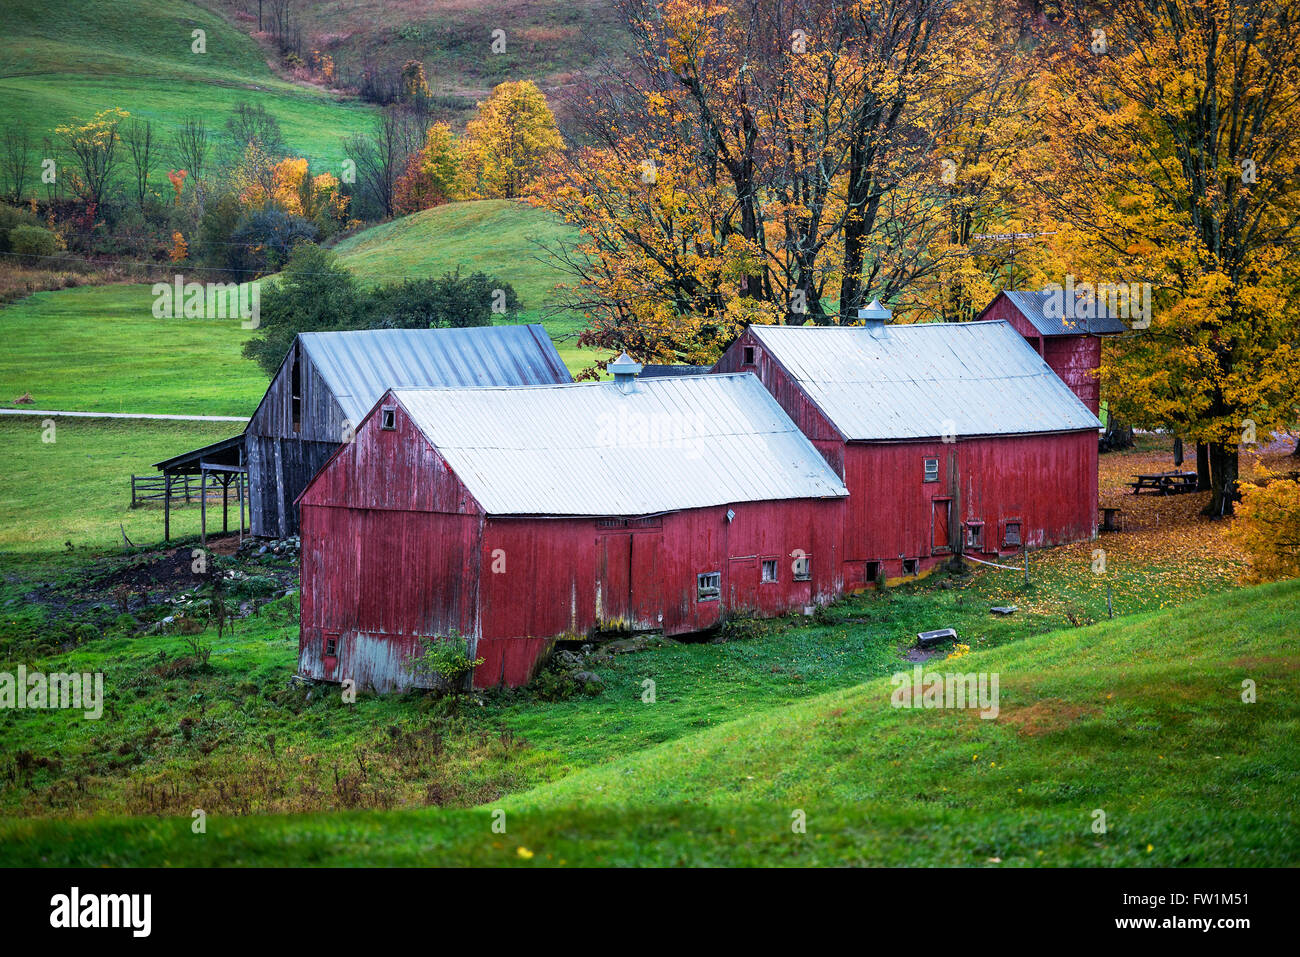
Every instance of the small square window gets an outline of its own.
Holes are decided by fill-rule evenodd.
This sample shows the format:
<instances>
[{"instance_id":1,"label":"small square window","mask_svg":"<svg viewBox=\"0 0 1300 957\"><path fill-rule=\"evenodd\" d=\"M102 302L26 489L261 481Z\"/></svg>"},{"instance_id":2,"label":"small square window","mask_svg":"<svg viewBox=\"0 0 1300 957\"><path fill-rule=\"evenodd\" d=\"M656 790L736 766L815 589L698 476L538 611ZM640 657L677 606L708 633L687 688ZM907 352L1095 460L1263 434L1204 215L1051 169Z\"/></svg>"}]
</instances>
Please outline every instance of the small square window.
<instances>
[{"instance_id":1,"label":"small square window","mask_svg":"<svg viewBox=\"0 0 1300 957\"><path fill-rule=\"evenodd\" d=\"M324 653L326 657L337 657L338 635L326 635L324 644L325 648Z\"/></svg>"},{"instance_id":2,"label":"small square window","mask_svg":"<svg viewBox=\"0 0 1300 957\"><path fill-rule=\"evenodd\" d=\"M939 458L926 458L924 461L924 482L937 482L939 478Z\"/></svg>"},{"instance_id":3,"label":"small square window","mask_svg":"<svg viewBox=\"0 0 1300 957\"><path fill-rule=\"evenodd\" d=\"M984 527L982 522L971 522L966 524L965 544L967 548L978 549L982 549L984 541L983 535Z\"/></svg>"},{"instance_id":4,"label":"small square window","mask_svg":"<svg viewBox=\"0 0 1300 957\"><path fill-rule=\"evenodd\" d=\"M720 572L711 572L697 575L697 601L703 601L719 600L720 595Z\"/></svg>"},{"instance_id":5,"label":"small square window","mask_svg":"<svg viewBox=\"0 0 1300 957\"><path fill-rule=\"evenodd\" d=\"M1005 526L1004 539L1004 543L1009 546L1018 546L1023 544L1021 534L1021 523L1018 521L1012 522L1008 521Z\"/></svg>"},{"instance_id":6,"label":"small square window","mask_svg":"<svg viewBox=\"0 0 1300 957\"><path fill-rule=\"evenodd\" d=\"M918 574L918 559L904 559L902 563L903 574L915 576Z\"/></svg>"},{"instance_id":7,"label":"small square window","mask_svg":"<svg viewBox=\"0 0 1300 957\"><path fill-rule=\"evenodd\" d=\"M778 570L779 564L777 559L764 559L761 564L761 581L764 583L774 583L778 582Z\"/></svg>"},{"instance_id":8,"label":"small square window","mask_svg":"<svg viewBox=\"0 0 1300 957\"><path fill-rule=\"evenodd\" d=\"M793 563L793 580L798 581L807 581L811 579L811 556L805 555L801 555L796 557Z\"/></svg>"},{"instance_id":9,"label":"small square window","mask_svg":"<svg viewBox=\"0 0 1300 957\"><path fill-rule=\"evenodd\" d=\"M743 349L743 365L755 365L755 347L751 346L745 346Z\"/></svg>"},{"instance_id":10,"label":"small square window","mask_svg":"<svg viewBox=\"0 0 1300 957\"><path fill-rule=\"evenodd\" d=\"M396 426L396 412L395 407L384 407L381 412L381 428L384 430L395 430Z\"/></svg>"},{"instance_id":11,"label":"small square window","mask_svg":"<svg viewBox=\"0 0 1300 957\"><path fill-rule=\"evenodd\" d=\"M876 582L879 578L881 565L880 561L870 561L866 563L865 572L865 578L867 582L872 583Z\"/></svg>"}]
</instances>

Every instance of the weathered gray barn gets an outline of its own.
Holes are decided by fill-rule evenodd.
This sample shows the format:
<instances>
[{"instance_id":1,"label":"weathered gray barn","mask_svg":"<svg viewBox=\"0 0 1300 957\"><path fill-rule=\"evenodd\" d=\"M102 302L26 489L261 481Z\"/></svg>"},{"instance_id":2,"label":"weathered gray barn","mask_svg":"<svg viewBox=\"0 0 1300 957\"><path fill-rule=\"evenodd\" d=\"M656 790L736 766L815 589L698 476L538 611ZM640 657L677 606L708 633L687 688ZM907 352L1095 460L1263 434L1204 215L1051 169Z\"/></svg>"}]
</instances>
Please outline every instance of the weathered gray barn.
<instances>
[{"instance_id":1,"label":"weathered gray barn","mask_svg":"<svg viewBox=\"0 0 1300 957\"><path fill-rule=\"evenodd\" d=\"M398 387L457 387L567 384L573 380L544 329L539 324L456 329L340 331L299 334L245 430L252 535L281 538L298 532L297 496L387 390Z\"/></svg>"}]
</instances>

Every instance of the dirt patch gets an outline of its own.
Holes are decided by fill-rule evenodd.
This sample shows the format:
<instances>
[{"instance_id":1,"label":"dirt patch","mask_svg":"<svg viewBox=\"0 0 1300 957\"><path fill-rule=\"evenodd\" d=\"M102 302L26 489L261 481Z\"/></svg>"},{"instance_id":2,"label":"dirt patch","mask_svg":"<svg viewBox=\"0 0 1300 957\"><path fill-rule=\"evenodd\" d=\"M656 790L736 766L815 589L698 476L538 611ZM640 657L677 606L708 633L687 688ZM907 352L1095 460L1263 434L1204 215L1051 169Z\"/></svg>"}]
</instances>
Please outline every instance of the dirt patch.
<instances>
[{"instance_id":1,"label":"dirt patch","mask_svg":"<svg viewBox=\"0 0 1300 957\"><path fill-rule=\"evenodd\" d=\"M1100 713L1100 709L1094 706L1076 704L1054 698L1042 699L1031 706L1012 710L1003 707L1000 717L1015 727L1022 736L1038 737L1068 728L1083 719Z\"/></svg>"},{"instance_id":2,"label":"dirt patch","mask_svg":"<svg viewBox=\"0 0 1300 957\"><path fill-rule=\"evenodd\" d=\"M160 587L185 589L199 586L211 578L211 565L205 561L196 561L190 548L177 548L171 550L143 555L102 578L96 583L101 587L113 588L124 586L132 590L149 590ZM196 571L196 565L203 570Z\"/></svg>"}]
</instances>

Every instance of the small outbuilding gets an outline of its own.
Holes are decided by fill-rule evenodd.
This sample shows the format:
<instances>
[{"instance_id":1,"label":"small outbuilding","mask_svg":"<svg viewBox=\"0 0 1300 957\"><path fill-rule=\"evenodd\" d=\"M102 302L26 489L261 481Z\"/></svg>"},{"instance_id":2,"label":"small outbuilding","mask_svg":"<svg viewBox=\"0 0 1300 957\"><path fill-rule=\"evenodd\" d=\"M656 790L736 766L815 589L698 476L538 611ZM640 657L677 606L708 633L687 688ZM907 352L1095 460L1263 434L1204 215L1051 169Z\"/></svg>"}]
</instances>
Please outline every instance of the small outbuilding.
<instances>
[{"instance_id":1,"label":"small outbuilding","mask_svg":"<svg viewBox=\"0 0 1300 957\"><path fill-rule=\"evenodd\" d=\"M1063 297L1061 291L1042 290L1038 291L1003 291L978 315L977 320L1002 320L1011 324L1095 416L1100 410L1101 337L1117 335L1128 331L1125 323L1110 312L1106 300L1092 296L1069 300L1069 309L1059 308Z\"/></svg>"},{"instance_id":2,"label":"small outbuilding","mask_svg":"<svg viewBox=\"0 0 1300 957\"><path fill-rule=\"evenodd\" d=\"M887 311L874 302L859 326L750 326L714 366L718 373L754 372L842 479L850 492L841 545L845 585L849 590L877 580L916 575L958 552L985 560L1022 549L1090 539L1095 535L1097 502L1097 418L1009 323L1002 321L889 325Z\"/></svg>"},{"instance_id":3,"label":"small outbuilding","mask_svg":"<svg viewBox=\"0 0 1300 957\"><path fill-rule=\"evenodd\" d=\"M408 665L423 637L460 636L482 660L472 679L478 687L525 684L556 640L653 629L669 636L708 630L734 615L769 616L830 601L842 590L840 543L847 491L840 479L753 375L740 374L637 379L638 366L623 356L611 366L615 381L530 388L398 389L387 392L301 495L302 539L301 674L383 691L420 684Z\"/></svg>"},{"instance_id":4,"label":"small outbuilding","mask_svg":"<svg viewBox=\"0 0 1300 957\"><path fill-rule=\"evenodd\" d=\"M392 329L299 333L246 428L244 463L247 467L251 533L260 537L284 537L298 532L298 518L294 503L311 478L348 437L387 389L398 386L464 387L569 383L573 380L544 329L540 324L443 329Z\"/></svg>"}]
</instances>

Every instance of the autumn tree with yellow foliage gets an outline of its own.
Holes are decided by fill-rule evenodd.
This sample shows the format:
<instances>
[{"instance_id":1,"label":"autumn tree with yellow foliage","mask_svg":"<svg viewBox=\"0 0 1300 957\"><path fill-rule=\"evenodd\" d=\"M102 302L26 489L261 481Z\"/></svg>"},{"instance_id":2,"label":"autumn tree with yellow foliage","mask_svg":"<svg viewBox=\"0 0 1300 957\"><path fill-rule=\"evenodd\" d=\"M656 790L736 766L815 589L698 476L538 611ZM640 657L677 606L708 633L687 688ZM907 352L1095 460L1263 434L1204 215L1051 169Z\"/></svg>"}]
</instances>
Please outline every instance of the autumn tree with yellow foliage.
<instances>
[{"instance_id":1,"label":"autumn tree with yellow foliage","mask_svg":"<svg viewBox=\"0 0 1300 957\"><path fill-rule=\"evenodd\" d=\"M311 221L328 233L346 220L348 198L342 194L338 178L329 172L310 176L307 159L302 158L286 158L272 165L266 177L252 175L236 178L240 203L245 209L261 210L273 207Z\"/></svg>"},{"instance_id":2,"label":"autumn tree with yellow foliage","mask_svg":"<svg viewBox=\"0 0 1300 957\"><path fill-rule=\"evenodd\" d=\"M465 186L470 198L518 198L537 176L551 156L562 148L562 141L553 115L542 93L532 81L504 82L494 88L487 99L478 105L476 116L468 122L461 144L460 154Z\"/></svg>"},{"instance_id":3,"label":"autumn tree with yellow foliage","mask_svg":"<svg viewBox=\"0 0 1300 957\"><path fill-rule=\"evenodd\" d=\"M394 209L399 214L409 214L459 199L463 191L464 174L461 168L460 146L447 123L435 123L428 128L422 148L411 155L405 170L394 186Z\"/></svg>"},{"instance_id":4,"label":"autumn tree with yellow foliage","mask_svg":"<svg viewBox=\"0 0 1300 957\"><path fill-rule=\"evenodd\" d=\"M972 260L970 235L1000 215L1011 145L1017 96L1000 92L1018 75L989 51L1006 38L958 0L822 2L667 0L618 0L617 6L634 39L635 66L626 76L602 78L574 109L577 142L534 187L535 200L582 229L582 242L559 256L574 278L569 303L590 318L583 343L611 350L625 349L645 361L708 362L749 322L853 322L857 309L875 296L920 316L969 314L977 289L953 287Z\"/></svg>"},{"instance_id":5,"label":"autumn tree with yellow foliage","mask_svg":"<svg viewBox=\"0 0 1300 957\"><path fill-rule=\"evenodd\" d=\"M1062 225L1056 243L1065 267L1088 281L1121 284L1150 283L1154 291L1150 325L1116 341L1107 353L1106 381L1112 404L1138 426L1167 428L1208 445L1213 493L1207 514L1232 513L1238 475L1238 445L1294 425L1300 388L1297 240L1300 236L1300 3L1295 0L1114 0L1102 16L1079 7L1077 41L1057 54L1041 88L1055 175L1042 181L1048 211Z\"/></svg>"}]
</instances>

